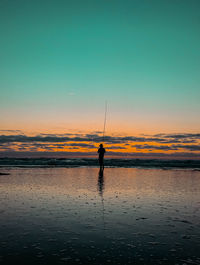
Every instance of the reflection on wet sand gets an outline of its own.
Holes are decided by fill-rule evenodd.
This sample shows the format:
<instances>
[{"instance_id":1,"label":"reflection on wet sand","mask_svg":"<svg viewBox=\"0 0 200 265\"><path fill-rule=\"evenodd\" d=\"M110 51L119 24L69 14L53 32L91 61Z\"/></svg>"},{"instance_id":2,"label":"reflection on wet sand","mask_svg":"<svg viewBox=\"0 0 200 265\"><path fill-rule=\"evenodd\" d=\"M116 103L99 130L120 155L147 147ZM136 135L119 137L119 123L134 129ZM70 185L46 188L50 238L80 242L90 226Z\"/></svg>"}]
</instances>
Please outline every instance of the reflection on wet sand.
<instances>
[{"instance_id":1,"label":"reflection on wet sand","mask_svg":"<svg viewBox=\"0 0 200 265\"><path fill-rule=\"evenodd\" d=\"M101 198L102 206L102 218L103 222L104 232L105 234L105 218L104 211L105 213L104 202L103 194L104 188L104 169L100 168L98 176L98 188L99 194Z\"/></svg>"},{"instance_id":2,"label":"reflection on wet sand","mask_svg":"<svg viewBox=\"0 0 200 265\"><path fill-rule=\"evenodd\" d=\"M122 169L107 168L102 174L97 168L23 169L8 169L10 175L0 175L0 198L1 202L0 209L1 258L2 264L14 263L27 264L27 259L29 264L146 264L192 264L199 264L200 238L199 220L200 216L199 206L200 172L187 170Z\"/></svg>"},{"instance_id":3,"label":"reflection on wet sand","mask_svg":"<svg viewBox=\"0 0 200 265\"><path fill-rule=\"evenodd\" d=\"M99 171L98 178L98 188L100 196L103 197L104 183L104 170L100 169Z\"/></svg>"}]
</instances>

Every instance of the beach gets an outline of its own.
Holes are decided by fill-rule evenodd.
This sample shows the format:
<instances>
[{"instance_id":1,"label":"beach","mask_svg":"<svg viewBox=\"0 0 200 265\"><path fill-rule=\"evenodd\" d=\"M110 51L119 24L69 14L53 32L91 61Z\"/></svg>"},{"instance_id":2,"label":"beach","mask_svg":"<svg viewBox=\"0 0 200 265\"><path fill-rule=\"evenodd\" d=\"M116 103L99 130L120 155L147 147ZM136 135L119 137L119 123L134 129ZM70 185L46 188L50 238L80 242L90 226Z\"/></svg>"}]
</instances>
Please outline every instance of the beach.
<instances>
[{"instance_id":1,"label":"beach","mask_svg":"<svg viewBox=\"0 0 200 265\"><path fill-rule=\"evenodd\" d=\"M105 168L104 175L99 175L98 167L54 168L26 167L28 168L2 167L1 172L9 173L9 175L0 175L0 198L1 202L0 209L0 258L1 264L128 264L200 264L200 228L199 224L200 216L200 171L191 169L115 168Z\"/></svg>"}]
</instances>

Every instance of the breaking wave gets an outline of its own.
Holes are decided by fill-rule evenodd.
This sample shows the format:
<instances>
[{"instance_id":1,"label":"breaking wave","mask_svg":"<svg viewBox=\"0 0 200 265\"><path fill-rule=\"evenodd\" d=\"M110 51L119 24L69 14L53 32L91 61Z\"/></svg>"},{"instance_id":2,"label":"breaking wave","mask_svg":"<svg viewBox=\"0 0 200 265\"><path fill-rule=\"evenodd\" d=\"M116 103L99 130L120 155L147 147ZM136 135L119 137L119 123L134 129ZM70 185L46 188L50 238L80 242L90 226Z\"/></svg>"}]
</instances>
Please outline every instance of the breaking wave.
<instances>
[{"instance_id":1,"label":"breaking wave","mask_svg":"<svg viewBox=\"0 0 200 265\"><path fill-rule=\"evenodd\" d=\"M98 167L98 160L90 158L74 158L70 159L58 158L0 158L0 167L8 166L9 167L67 167ZM200 160L170 160L148 159L105 159L105 167L113 167L136 168L166 168L170 169L171 168L200 169Z\"/></svg>"}]
</instances>

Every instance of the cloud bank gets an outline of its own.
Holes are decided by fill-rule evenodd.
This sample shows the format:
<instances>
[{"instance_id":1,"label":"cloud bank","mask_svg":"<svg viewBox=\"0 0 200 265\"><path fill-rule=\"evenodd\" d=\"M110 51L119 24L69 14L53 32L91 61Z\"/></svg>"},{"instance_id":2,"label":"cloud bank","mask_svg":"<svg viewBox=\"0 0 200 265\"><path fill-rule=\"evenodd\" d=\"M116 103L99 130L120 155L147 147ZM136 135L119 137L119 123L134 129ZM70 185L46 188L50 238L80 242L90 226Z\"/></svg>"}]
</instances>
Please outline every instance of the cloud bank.
<instances>
[{"instance_id":1,"label":"cloud bank","mask_svg":"<svg viewBox=\"0 0 200 265\"><path fill-rule=\"evenodd\" d=\"M98 131L90 134L85 134L81 133L77 134L68 133L60 134L40 134L33 136L27 135L20 131L16 130L12 132L11 130L4 130L0 136L0 151L2 155L3 153L20 152L70 152L86 154L95 154L99 144L103 141L102 136ZM168 134L161 133L153 135L122 136L108 135L104 137L104 143L109 154L117 154L115 155L124 154L146 154L148 153L156 155L161 154L183 154L188 155L188 152L196 155L200 154L200 133L190 133Z\"/></svg>"},{"instance_id":2,"label":"cloud bank","mask_svg":"<svg viewBox=\"0 0 200 265\"><path fill-rule=\"evenodd\" d=\"M68 134L41 134L34 136L28 136L23 134L9 135L0 135L0 143L4 143L21 142L19 143L28 142L54 142L52 143L59 142L89 142L100 143L103 139L101 135L97 134L76 134L74 137L74 134L66 133ZM167 143L197 143L198 140L200 140L200 134L155 134L157 135L143 137L133 136L104 136L104 143L115 144L131 142L144 142Z\"/></svg>"}]
</instances>

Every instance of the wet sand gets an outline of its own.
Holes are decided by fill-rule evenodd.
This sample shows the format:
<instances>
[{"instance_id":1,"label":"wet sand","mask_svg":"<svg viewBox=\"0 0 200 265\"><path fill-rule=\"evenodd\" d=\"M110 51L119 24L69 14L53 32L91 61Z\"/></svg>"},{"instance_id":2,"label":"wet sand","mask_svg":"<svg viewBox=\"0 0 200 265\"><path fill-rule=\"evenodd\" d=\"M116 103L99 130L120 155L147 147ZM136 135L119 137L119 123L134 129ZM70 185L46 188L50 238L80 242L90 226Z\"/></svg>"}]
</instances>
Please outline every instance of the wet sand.
<instances>
[{"instance_id":1,"label":"wet sand","mask_svg":"<svg viewBox=\"0 0 200 265\"><path fill-rule=\"evenodd\" d=\"M0 198L1 202L0 209L0 258L1 264L119 264L196 264L200 264L200 172L193 170L176 170L117 168L106 168L103 177L98 175L98 168L3 168L2 172L10 173L10 175L0 175Z\"/></svg>"}]
</instances>

